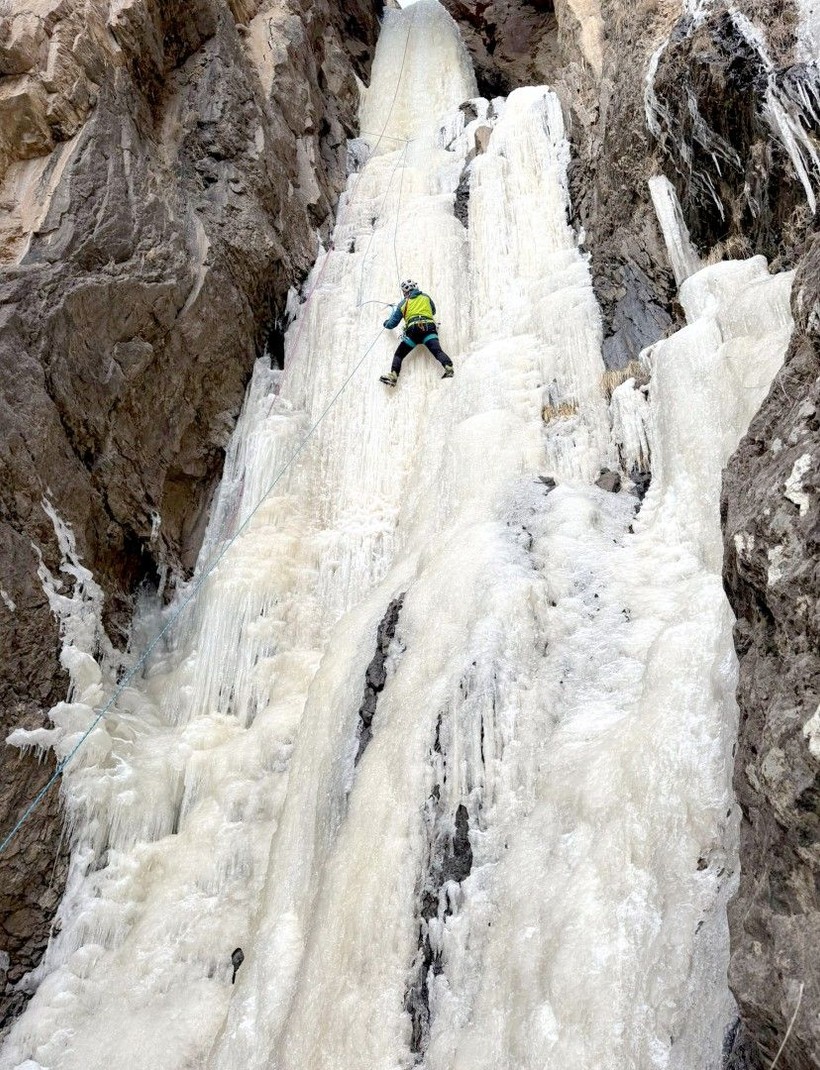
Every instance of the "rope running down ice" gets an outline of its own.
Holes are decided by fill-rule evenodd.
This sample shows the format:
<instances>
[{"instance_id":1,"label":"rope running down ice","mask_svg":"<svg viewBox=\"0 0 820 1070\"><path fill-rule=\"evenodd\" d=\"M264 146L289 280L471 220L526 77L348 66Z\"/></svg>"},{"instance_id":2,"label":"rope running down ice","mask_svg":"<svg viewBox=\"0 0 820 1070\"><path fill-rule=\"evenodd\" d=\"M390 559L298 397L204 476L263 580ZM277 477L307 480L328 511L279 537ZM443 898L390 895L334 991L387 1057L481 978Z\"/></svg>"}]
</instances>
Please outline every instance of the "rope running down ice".
<instances>
[{"instance_id":1,"label":"rope running down ice","mask_svg":"<svg viewBox=\"0 0 820 1070\"><path fill-rule=\"evenodd\" d=\"M206 567L188 595L184 599L159 632L155 635L139 658L118 683L110 698L98 712L68 754L58 762L52 775L36 795L0 844L0 856L4 853L16 835L101 721L106 715L157 645L198 595L204 584L234 544L281 479L304 449L311 437L339 398L375 346L382 333L381 328L369 344L350 373L232 537ZM355 199L364 169L384 136L394 108L402 78L412 26L412 16L409 23L398 77L394 93L382 131L367 158L360 172L350 199L345 207L345 215ZM329 252L319 274L306 299L293 350L294 357L298 349L298 344L306 318L307 308L320 283L329 259Z\"/></svg>"},{"instance_id":2,"label":"rope running down ice","mask_svg":"<svg viewBox=\"0 0 820 1070\"><path fill-rule=\"evenodd\" d=\"M159 632L155 635L139 659L118 684L113 694L96 716L67 756L60 761L50 779L38 793L0 845L0 855L4 852L11 841L53 784L62 774L64 770L99 723L109 711L128 684L147 659L151 652L187 608L196 598L206 581L239 537L284 475L304 449L313 434L334 405L376 344L382 333L380 329L335 394L232 537L207 566L191 591Z\"/></svg>"},{"instance_id":3,"label":"rope running down ice","mask_svg":"<svg viewBox=\"0 0 820 1070\"><path fill-rule=\"evenodd\" d=\"M386 130L389 124L397 98L403 75L409 42L413 25L413 17L412 12L408 20L408 25L399 72L390 106L381 131L376 140L359 172L350 197L338 222L339 227L356 199L364 172L380 143L386 136L393 140L397 140L386 134ZM320 284L330 260L330 254L333 249L332 243L325 256L322 266L314 283L309 292L305 302L307 306ZM291 353L296 354L307 317L302 315Z\"/></svg>"},{"instance_id":4,"label":"rope running down ice","mask_svg":"<svg viewBox=\"0 0 820 1070\"><path fill-rule=\"evenodd\" d=\"M404 149L394 165L382 198L378 214L382 214L397 170L401 167L401 177L399 189L399 195L396 206L393 246L397 278L397 283L401 283L401 278L396 247L396 238L398 226L398 219L401 207L401 193L403 182L404 168L409 144L409 140L405 139ZM369 256L375 235L375 228L372 228L365 248L360 272L356 307L359 308L369 302L362 300L365 273L369 260ZM384 305L389 305L389 302L378 302Z\"/></svg>"}]
</instances>

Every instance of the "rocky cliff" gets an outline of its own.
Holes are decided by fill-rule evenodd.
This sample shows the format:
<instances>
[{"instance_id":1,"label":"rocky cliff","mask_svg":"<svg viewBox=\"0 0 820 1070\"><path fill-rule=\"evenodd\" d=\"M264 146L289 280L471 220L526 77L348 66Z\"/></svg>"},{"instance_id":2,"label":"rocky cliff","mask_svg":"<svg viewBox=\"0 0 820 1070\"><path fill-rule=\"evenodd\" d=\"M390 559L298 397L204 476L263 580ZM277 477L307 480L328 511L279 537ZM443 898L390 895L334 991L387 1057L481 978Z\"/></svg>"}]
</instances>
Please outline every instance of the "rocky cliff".
<instances>
[{"instance_id":1,"label":"rocky cliff","mask_svg":"<svg viewBox=\"0 0 820 1070\"><path fill-rule=\"evenodd\" d=\"M787 360L772 390L725 474L723 502L726 539L725 584L737 618L735 634L740 666L741 727L734 782L743 814L740 892L730 908L733 952L730 979L746 1022L763 1056L773 1061L791 1023L791 1032L777 1066L806 1070L820 1065L817 956L820 945L820 656L817 606L820 593L817 459L820 452L820 355L817 314L820 276L820 245L815 238L801 261L793 296L796 330Z\"/></svg>"},{"instance_id":2,"label":"rocky cliff","mask_svg":"<svg viewBox=\"0 0 820 1070\"><path fill-rule=\"evenodd\" d=\"M377 29L377 7L368 0L337 5L308 0L40 0L36 3L0 3L0 398L0 645L3 655L0 731L42 725L49 706L65 695L57 627L37 571L42 564L59 577L61 552L44 502L73 528L77 555L104 589L107 631L116 646L124 644L136 589L189 571L199 546L208 504L253 361L265 345L277 353L288 290L308 271L346 176L346 148ZM0 890L0 964L8 991L40 957L65 873L56 790L5 855ZM51 766L6 747L0 749L0 806L5 828L50 774ZM12 1014L24 997L20 992L6 1001ZM72 578L63 573L63 593L71 594Z\"/></svg>"}]
</instances>

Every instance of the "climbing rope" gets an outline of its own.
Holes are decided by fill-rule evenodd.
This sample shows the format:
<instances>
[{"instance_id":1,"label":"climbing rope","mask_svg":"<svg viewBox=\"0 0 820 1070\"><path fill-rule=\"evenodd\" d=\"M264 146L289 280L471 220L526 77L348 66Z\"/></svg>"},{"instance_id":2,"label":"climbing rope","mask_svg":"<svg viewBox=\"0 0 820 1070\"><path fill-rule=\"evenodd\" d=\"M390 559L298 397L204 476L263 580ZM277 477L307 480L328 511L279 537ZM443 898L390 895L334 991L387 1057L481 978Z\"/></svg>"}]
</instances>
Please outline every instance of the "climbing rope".
<instances>
[{"instance_id":1,"label":"climbing rope","mask_svg":"<svg viewBox=\"0 0 820 1070\"><path fill-rule=\"evenodd\" d=\"M397 280L400 287L401 281L401 275L398 258L397 243L397 238L399 218L401 206L403 183L407 154L410 142L408 140L405 144L402 156L402 164L394 226L393 241L393 248Z\"/></svg>"},{"instance_id":2,"label":"climbing rope","mask_svg":"<svg viewBox=\"0 0 820 1070\"><path fill-rule=\"evenodd\" d=\"M16 834L100 722L106 715L157 645L197 596L205 583L286 473L303 451L311 437L334 405L376 344L382 333L381 328L369 344L352 370L275 477L236 532L207 566L189 593L159 632L153 638L139 659L124 676L107 702L97 714L67 756L58 763L52 776L38 793L0 844L0 855L4 852Z\"/></svg>"},{"instance_id":3,"label":"climbing rope","mask_svg":"<svg viewBox=\"0 0 820 1070\"><path fill-rule=\"evenodd\" d=\"M413 24L413 15L408 20L408 24L399 72L394 91L385 121L375 143L368 154L358 174L350 196L336 225L340 228L357 197L364 173L377 148L383 139L397 140L385 132L389 124L397 98L403 75L409 42ZM307 296L305 303L306 308L320 284L330 260L330 254L333 250L332 240L316 279ZM297 332L292 351L294 357L297 351L307 317L303 313Z\"/></svg>"},{"instance_id":4,"label":"climbing rope","mask_svg":"<svg viewBox=\"0 0 820 1070\"><path fill-rule=\"evenodd\" d=\"M381 137L385 140L389 140L402 142L415 139L408 139L401 136L382 134ZM360 136L362 135L376 137L380 137L374 132L364 131L360 131Z\"/></svg>"},{"instance_id":5,"label":"climbing rope","mask_svg":"<svg viewBox=\"0 0 820 1070\"><path fill-rule=\"evenodd\" d=\"M162 628L152 639L140 657L118 683L110 698L98 712L67 755L58 762L52 775L26 808L0 844L0 856L4 853L19 831L98 725L104 718L155 648L198 595L204 584L243 532L262 505L301 453L319 426L365 361L381 336L383 328L380 328L352 370L234 534L207 566L186 596ZM365 168L383 139L398 140L385 133L394 108L403 74L412 26L412 16L409 21L400 68L392 100L382 130L362 167L338 225L340 226L356 197ZM296 354L306 318L308 306L320 284L330 258L332 242L315 282L307 296L292 352Z\"/></svg>"},{"instance_id":6,"label":"climbing rope","mask_svg":"<svg viewBox=\"0 0 820 1070\"><path fill-rule=\"evenodd\" d=\"M401 277L399 272L398 257L396 251L396 235L401 204L401 191L403 180L404 168L409 142L406 138L404 149L396 161L392 170L378 210L379 215L383 215L386 202L396 173L401 165L402 171L402 181L400 182L399 195L396 206L394 237L394 249L397 277L397 282L401 283ZM363 255L359 279L356 308L360 308L365 303L362 299L365 271L369 261L369 256L375 235L375 228L372 227Z\"/></svg>"}]
</instances>

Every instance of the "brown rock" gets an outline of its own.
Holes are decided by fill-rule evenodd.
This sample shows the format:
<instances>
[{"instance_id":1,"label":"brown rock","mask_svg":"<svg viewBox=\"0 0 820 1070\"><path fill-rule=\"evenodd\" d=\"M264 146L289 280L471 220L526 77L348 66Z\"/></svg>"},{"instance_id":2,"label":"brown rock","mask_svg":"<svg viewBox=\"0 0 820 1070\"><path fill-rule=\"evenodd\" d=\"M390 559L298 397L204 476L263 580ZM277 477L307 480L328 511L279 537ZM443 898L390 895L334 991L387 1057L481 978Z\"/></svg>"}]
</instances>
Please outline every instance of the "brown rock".
<instances>
[{"instance_id":1,"label":"brown rock","mask_svg":"<svg viewBox=\"0 0 820 1070\"><path fill-rule=\"evenodd\" d=\"M537 84L546 80L543 75L549 66L558 67L558 20L553 3L520 4L508 0L446 0L443 4L460 25L464 39L472 57L481 94L489 98L506 94L519 85Z\"/></svg>"},{"instance_id":2,"label":"brown rock","mask_svg":"<svg viewBox=\"0 0 820 1070\"><path fill-rule=\"evenodd\" d=\"M24 907L24 908L16 910L4 919L4 928L7 933L17 937L26 936L32 931L38 920L38 912L32 908Z\"/></svg>"},{"instance_id":3,"label":"brown rock","mask_svg":"<svg viewBox=\"0 0 820 1070\"><path fill-rule=\"evenodd\" d=\"M820 928L820 754L809 725L820 703L820 584L818 470L820 456L820 339L811 310L820 296L820 241L815 237L798 275L792 297L797 328L785 365L724 475L725 552L724 584L737 617L735 640L740 662L738 697L741 719L734 784L742 812L740 889L730 908L732 950L730 980L745 1023L769 1066L794 1016L794 1024L778 1064L784 1070L808 1070L820 1064L820 1028L816 976Z\"/></svg>"},{"instance_id":4,"label":"brown rock","mask_svg":"<svg viewBox=\"0 0 820 1070\"><path fill-rule=\"evenodd\" d=\"M604 469L596 480L596 485L600 488L608 492L616 493L620 491L621 487L621 478L619 473L608 469Z\"/></svg>"},{"instance_id":5,"label":"brown rock","mask_svg":"<svg viewBox=\"0 0 820 1070\"><path fill-rule=\"evenodd\" d=\"M41 58L46 35L42 17L30 11L12 12L0 16L0 75L21 75L33 69Z\"/></svg>"},{"instance_id":6,"label":"brown rock","mask_svg":"<svg viewBox=\"0 0 820 1070\"><path fill-rule=\"evenodd\" d=\"M53 138L47 119L48 97L41 83L27 75L14 78L7 78L0 81L0 158L12 159L12 153L18 159L26 159L47 154L53 147Z\"/></svg>"},{"instance_id":7,"label":"brown rock","mask_svg":"<svg viewBox=\"0 0 820 1070\"><path fill-rule=\"evenodd\" d=\"M486 151L492 132L492 128L488 126L480 126L475 131L474 137L476 153L480 154Z\"/></svg>"},{"instance_id":8,"label":"brown rock","mask_svg":"<svg viewBox=\"0 0 820 1070\"><path fill-rule=\"evenodd\" d=\"M790 267L795 262L791 250L795 250L814 226L806 210L804 188L767 120L769 78L775 78L783 94L797 99L810 90L812 74L802 69L794 52L796 8L769 0L745 0L740 9L754 25L766 27L766 56L744 34L733 14L718 6L705 21L681 18L660 58L654 83L660 130L660 164L676 188L691 237L703 255L746 256L759 252Z\"/></svg>"}]
</instances>

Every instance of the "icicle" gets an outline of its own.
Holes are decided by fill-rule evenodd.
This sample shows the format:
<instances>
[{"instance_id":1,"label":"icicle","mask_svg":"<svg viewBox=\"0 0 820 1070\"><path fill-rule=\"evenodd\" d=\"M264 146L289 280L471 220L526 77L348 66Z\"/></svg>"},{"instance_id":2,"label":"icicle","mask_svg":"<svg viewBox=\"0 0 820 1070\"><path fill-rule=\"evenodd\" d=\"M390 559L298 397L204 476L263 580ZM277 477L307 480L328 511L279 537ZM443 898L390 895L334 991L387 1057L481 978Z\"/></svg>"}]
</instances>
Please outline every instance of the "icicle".
<instances>
[{"instance_id":1,"label":"icicle","mask_svg":"<svg viewBox=\"0 0 820 1070\"><path fill-rule=\"evenodd\" d=\"M649 179L649 187L655 210L678 287L688 277L698 271L701 265L697 253L692 244L679 202L674 188L665 176L655 176Z\"/></svg>"},{"instance_id":2,"label":"icicle","mask_svg":"<svg viewBox=\"0 0 820 1070\"><path fill-rule=\"evenodd\" d=\"M767 76L767 83L764 113L774 134L781 142L803 187L812 214L816 212L816 200L814 186L820 182L820 159L810 134L806 127L806 118L799 102L784 92L777 82L775 66L767 50L762 33L742 12L733 9L730 13L733 22L738 31L755 50L760 58ZM814 87L820 82L820 72L815 61L811 66ZM814 116L814 107L809 109L809 127Z\"/></svg>"}]
</instances>

